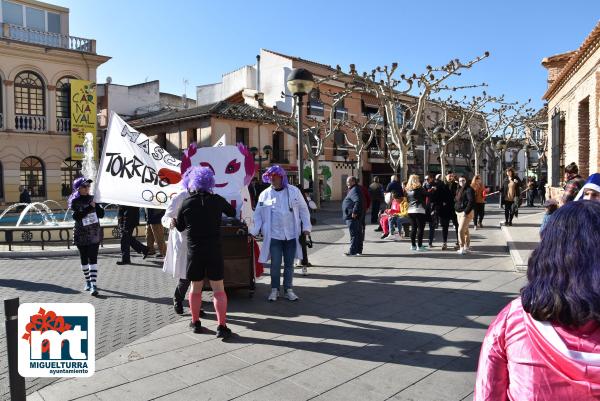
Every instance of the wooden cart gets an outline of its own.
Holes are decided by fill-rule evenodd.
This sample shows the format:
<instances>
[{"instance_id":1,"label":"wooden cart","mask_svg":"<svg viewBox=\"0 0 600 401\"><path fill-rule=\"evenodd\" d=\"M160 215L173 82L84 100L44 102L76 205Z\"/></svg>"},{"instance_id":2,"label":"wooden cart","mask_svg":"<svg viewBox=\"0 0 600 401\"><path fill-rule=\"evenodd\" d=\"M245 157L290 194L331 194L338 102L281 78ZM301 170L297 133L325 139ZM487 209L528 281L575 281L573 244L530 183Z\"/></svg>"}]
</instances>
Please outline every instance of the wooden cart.
<instances>
[{"instance_id":1,"label":"wooden cart","mask_svg":"<svg viewBox=\"0 0 600 401\"><path fill-rule=\"evenodd\" d=\"M221 226L221 239L224 262L224 285L226 289L248 289L250 298L254 295L255 287L254 252L247 226L242 223L234 223L227 223ZM205 280L205 289L210 290L209 284Z\"/></svg>"}]
</instances>

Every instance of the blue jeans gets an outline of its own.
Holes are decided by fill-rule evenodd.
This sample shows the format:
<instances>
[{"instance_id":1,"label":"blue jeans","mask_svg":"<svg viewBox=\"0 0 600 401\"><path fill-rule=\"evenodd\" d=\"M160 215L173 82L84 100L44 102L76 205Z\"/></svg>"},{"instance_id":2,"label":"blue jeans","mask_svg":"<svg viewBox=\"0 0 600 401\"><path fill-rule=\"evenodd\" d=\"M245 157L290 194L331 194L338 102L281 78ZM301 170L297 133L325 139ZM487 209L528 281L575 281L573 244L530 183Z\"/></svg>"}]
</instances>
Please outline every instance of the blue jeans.
<instances>
[{"instance_id":1,"label":"blue jeans","mask_svg":"<svg viewBox=\"0 0 600 401\"><path fill-rule=\"evenodd\" d=\"M346 223L349 229L351 242L350 247L349 253L354 255L355 254L362 254L363 250L363 244L364 236L363 238L364 233L363 228L361 221L356 219L346 220Z\"/></svg>"},{"instance_id":2,"label":"blue jeans","mask_svg":"<svg viewBox=\"0 0 600 401\"><path fill-rule=\"evenodd\" d=\"M410 219L405 217L395 216L390 217L388 221L388 225L390 236L394 230L394 226L397 227L399 233L404 224L410 224Z\"/></svg>"},{"instance_id":3,"label":"blue jeans","mask_svg":"<svg viewBox=\"0 0 600 401\"><path fill-rule=\"evenodd\" d=\"M292 282L293 280L293 265L296 253L296 239L284 240L271 239L270 246L271 264L270 268L271 286L272 289L280 289L281 264L283 258L284 268L284 291L293 288Z\"/></svg>"}]
</instances>

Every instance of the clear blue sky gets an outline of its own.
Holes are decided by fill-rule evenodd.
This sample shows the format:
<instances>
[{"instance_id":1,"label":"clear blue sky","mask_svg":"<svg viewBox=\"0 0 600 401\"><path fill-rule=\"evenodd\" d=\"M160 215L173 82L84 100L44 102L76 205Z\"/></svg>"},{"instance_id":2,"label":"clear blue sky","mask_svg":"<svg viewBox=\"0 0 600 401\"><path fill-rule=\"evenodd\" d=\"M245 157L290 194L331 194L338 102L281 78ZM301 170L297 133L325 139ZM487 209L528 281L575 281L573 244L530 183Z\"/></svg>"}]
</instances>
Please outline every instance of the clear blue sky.
<instances>
[{"instance_id":1,"label":"clear blue sky","mask_svg":"<svg viewBox=\"0 0 600 401\"><path fill-rule=\"evenodd\" d=\"M154 0L45 0L70 8L70 35L96 39L98 52L113 58L98 70L98 82L103 82L110 75L116 84L130 84L159 79L162 91L183 94L183 78L189 79L187 95L195 98L195 86L220 81L221 74L253 62L261 47L327 64L347 66L354 62L361 71L397 60L400 70L409 73L423 71L426 64L441 65L453 58L465 60L489 50L491 57L463 74L460 83L488 82L491 94L505 94L512 100L532 98L536 108L542 105L541 97L546 89L546 73L540 62L545 57L577 48L594 27L600 16L600 9L595 0L495 1L403 1L305 0L301 1L281 0L160 1Z\"/></svg>"}]
</instances>

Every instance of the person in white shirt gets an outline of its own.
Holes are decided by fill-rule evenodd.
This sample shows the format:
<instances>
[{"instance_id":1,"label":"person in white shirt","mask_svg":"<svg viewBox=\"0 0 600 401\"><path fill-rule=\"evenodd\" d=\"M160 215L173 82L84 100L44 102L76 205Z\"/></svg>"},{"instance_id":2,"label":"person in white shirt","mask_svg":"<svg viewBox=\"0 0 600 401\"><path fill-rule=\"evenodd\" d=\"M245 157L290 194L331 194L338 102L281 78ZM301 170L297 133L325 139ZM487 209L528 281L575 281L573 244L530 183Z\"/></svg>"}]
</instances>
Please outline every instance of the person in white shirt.
<instances>
[{"instance_id":1,"label":"person in white shirt","mask_svg":"<svg viewBox=\"0 0 600 401\"><path fill-rule=\"evenodd\" d=\"M272 165L263 175L263 182L272 184L260 194L256 207L251 235L255 236L262 232L264 238L262 248L260 253L259 262L265 263L270 259L271 292L268 298L269 302L276 301L280 291L281 269L282 259L284 265L283 294L288 300L295 301L299 299L293 290L293 271L294 259L302 259L302 251L299 241L300 235L309 235L312 228L309 211L305 201L299 189L288 184L286 171L278 165Z\"/></svg>"}]
</instances>

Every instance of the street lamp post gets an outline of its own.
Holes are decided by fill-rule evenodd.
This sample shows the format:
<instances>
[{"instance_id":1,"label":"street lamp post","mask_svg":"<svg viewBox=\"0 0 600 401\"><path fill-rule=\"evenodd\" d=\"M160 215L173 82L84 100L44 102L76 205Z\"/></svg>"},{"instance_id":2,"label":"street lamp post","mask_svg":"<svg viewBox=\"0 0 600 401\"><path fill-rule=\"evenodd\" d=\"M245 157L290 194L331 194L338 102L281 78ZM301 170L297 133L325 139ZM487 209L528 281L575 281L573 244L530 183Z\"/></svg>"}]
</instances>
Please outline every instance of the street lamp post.
<instances>
[{"instance_id":1,"label":"street lamp post","mask_svg":"<svg viewBox=\"0 0 600 401\"><path fill-rule=\"evenodd\" d=\"M298 68L296 69L292 69L287 81L287 87L291 94L296 98L297 108L297 114L298 156L298 181L301 188L304 189L304 182L303 171L304 167L303 158L303 146L302 123L302 102L303 96L310 93L314 86L314 80L311 72L302 68Z\"/></svg>"},{"instance_id":2,"label":"street lamp post","mask_svg":"<svg viewBox=\"0 0 600 401\"><path fill-rule=\"evenodd\" d=\"M249 150L253 156L254 160L259 162L259 180L262 175L262 162L264 161L268 161L269 157L272 152L272 147L269 145L265 145L262 150L262 152L266 155L263 158L261 153L259 149L255 147L251 147Z\"/></svg>"}]
</instances>

